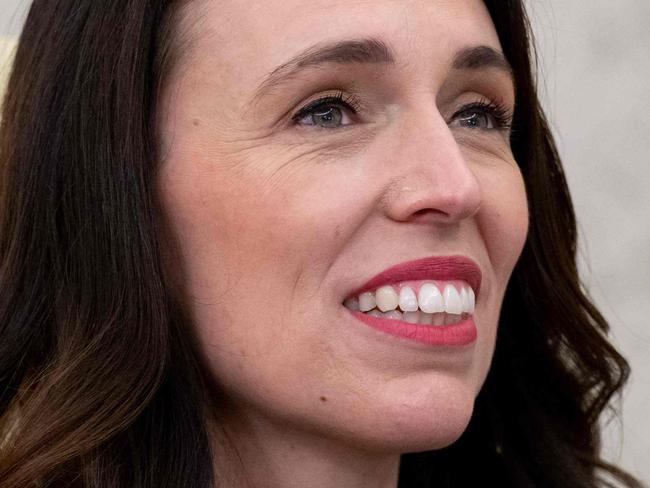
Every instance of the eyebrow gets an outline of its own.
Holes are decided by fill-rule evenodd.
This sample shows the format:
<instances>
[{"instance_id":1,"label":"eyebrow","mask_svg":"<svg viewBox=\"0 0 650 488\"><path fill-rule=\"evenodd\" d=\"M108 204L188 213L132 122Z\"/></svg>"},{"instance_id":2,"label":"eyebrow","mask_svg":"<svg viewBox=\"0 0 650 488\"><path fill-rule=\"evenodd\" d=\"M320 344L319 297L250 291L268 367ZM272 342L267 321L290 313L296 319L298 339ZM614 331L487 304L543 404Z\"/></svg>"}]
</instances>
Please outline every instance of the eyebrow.
<instances>
[{"instance_id":1,"label":"eyebrow","mask_svg":"<svg viewBox=\"0 0 650 488\"><path fill-rule=\"evenodd\" d=\"M396 57L391 47L382 40L374 38L350 40L324 44L318 44L309 48L273 70L262 82L255 92L254 100L258 98L265 92L285 83L306 69L328 64L348 65L361 64L377 64L390 65L395 64ZM456 70L477 70L493 68L505 72L509 77L514 78L514 71L503 53L487 45L479 45L462 49L456 53L452 62L452 68Z\"/></svg>"},{"instance_id":2,"label":"eyebrow","mask_svg":"<svg viewBox=\"0 0 650 488\"><path fill-rule=\"evenodd\" d=\"M489 46L483 45L463 49L455 55L452 67L457 70L475 70L492 68L506 72L509 76L514 78L514 70L504 54Z\"/></svg>"}]
</instances>

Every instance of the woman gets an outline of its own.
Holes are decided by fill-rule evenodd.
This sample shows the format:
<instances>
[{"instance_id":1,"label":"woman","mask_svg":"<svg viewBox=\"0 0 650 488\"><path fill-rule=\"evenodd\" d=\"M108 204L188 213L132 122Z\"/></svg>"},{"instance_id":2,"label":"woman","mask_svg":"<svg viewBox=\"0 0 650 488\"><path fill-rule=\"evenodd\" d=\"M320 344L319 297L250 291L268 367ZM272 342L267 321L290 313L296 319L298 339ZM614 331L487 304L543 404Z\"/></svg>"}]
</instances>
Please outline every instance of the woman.
<instances>
[{"instance_id":1,"label":"woman","mask_svg":"<svg viewBox=\"0 0 650 488\"><path fill-rule=\"evenodd\" d=\"M606 474L631 487L639 482L600 458L597 419L628 378L628 365L604 338L608 325L582 292L575 267L575 220L558 156L537 101L530 63L526 17L519 1L335 1L128 1L35 1L22 34L4 108L0 158L2 165L0 220L0 376L2 380L0 486L175 487L243 487L606 486Z\"/></svg>"}]
</instances>

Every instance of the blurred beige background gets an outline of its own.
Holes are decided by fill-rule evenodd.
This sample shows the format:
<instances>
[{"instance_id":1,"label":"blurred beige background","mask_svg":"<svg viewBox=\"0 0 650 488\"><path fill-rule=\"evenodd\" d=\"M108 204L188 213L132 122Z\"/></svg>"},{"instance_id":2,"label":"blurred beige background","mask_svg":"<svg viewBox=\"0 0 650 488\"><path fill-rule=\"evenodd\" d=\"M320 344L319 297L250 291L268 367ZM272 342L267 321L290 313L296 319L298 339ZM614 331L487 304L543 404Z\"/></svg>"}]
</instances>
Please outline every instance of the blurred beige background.
<instances>
[{"instance_id":1,"label":"blurred beige background","mask_svg":"<svg viewBox=\"0 0 650 488\"><path fill-rule=\"evenodd\" d=\"M622 423L616 420L607 426L605 452L608 457L650 484L650 155L650 80L650 0L592 0L581 2L574 0L527 0L538 42L540 61L540 86L544 103L553 125L568 177L580 226L580 264L583 280L612 326L612 339L632 364L632 378L623 398ZM0 68L11 54L12 38L18 35L28 0L0 0L0 45Z\"/></svg>"},{"instance_id":2,"label":"blurred beige background","mask_svg":"<svg viewBox=\"0 0 650 488\"><path fill-rule=\"evenodd\" d=\"M581 277L612 327L612 340L632 364L632 377L623 397L622 424L616 420L610 424L605 435L607 456L650 484L650 126L645 119L650 111L650 0L526 0L539 47L542 98L555 132L569 182L579 223Z\"/></svg>"}]
</instances>

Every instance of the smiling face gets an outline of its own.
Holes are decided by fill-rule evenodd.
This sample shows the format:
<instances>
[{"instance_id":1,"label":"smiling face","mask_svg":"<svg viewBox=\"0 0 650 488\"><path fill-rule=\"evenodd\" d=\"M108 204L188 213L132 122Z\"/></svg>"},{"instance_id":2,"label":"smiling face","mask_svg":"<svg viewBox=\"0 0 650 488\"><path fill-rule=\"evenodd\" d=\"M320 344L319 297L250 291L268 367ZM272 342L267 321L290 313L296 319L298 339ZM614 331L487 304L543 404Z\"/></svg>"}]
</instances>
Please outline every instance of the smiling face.
<instances>
[{"instance_id":1,"label":"smiling face","mask_svg":"<svg viewBox=\"0 0 650 488\"><path fill-rule=\"evenodd\" d=\"M377 452L404 452L440 448L453 442L465 429L492 358L499 314L507 282L525 241L528 217L523 180L509 146L508 122L514 107L514 85L488 12L480 0L392 0L354 1L252 0L248 2L191 1L179 29L189 40L167 82L160 122L164 158L159 176L159 188L181 261L169 263L182 279L182 289L208 370L228 400L228 419L242 429L271 425ZM482 278L473 316L477 338L464 346L430 345L395 336L367 325L342 304L377 274L400 263L443 256L465 256L478 265ZM428 277L407 275L403 276L416 293ZM467 281L453 272L447 279L462 288ZM440 281L436 270L429 281Z\"/></svg>"}]
</instances>

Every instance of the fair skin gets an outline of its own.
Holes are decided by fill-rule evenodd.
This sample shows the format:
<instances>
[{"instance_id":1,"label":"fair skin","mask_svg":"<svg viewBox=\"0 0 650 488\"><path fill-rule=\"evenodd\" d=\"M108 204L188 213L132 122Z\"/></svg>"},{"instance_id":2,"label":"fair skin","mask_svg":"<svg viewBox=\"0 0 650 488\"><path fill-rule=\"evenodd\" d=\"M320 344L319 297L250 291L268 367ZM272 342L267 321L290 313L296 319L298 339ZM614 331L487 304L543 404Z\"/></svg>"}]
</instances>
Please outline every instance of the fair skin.
<instances>
[{"instance_id":1,"label":"fair skin","mask_svg":"<svg viewBox=\"0 0 650 488\"><path fill-rule=\"evenodd\" d=\"M463 49L484 46L503 51L487 11L480 0L313 0L251 0L247 2L196 0L183 13L180 29L188 39L163 94L160 129L164 156L157 182L179 256L173 266L198 337L200 353L220 398L214 415L215 469L223 487L396 487L401 453L440 449L456 441L466 427L492 359L499 314L507 282L526 239L528 216L523 179L510 149L508 130L488 108L458 115L460 108L483 101L494 102L511 112L515 104L512 76L501 64L456 67L454 61ZM478 335L474 344L459 348L430 347L378 332L356 320L342 304L351 292L387 267L421 257L465 255L480 265L483 279L474 314ZM390 47L392 62L331 61L309 66L261 91L259 87L268 74L305 50L334 42L375 38ZM321 110L335 119L296 113L311 101L340 93L345 101L354 96L354 109L338 101Z\"/></svg>"}]
</instances>

